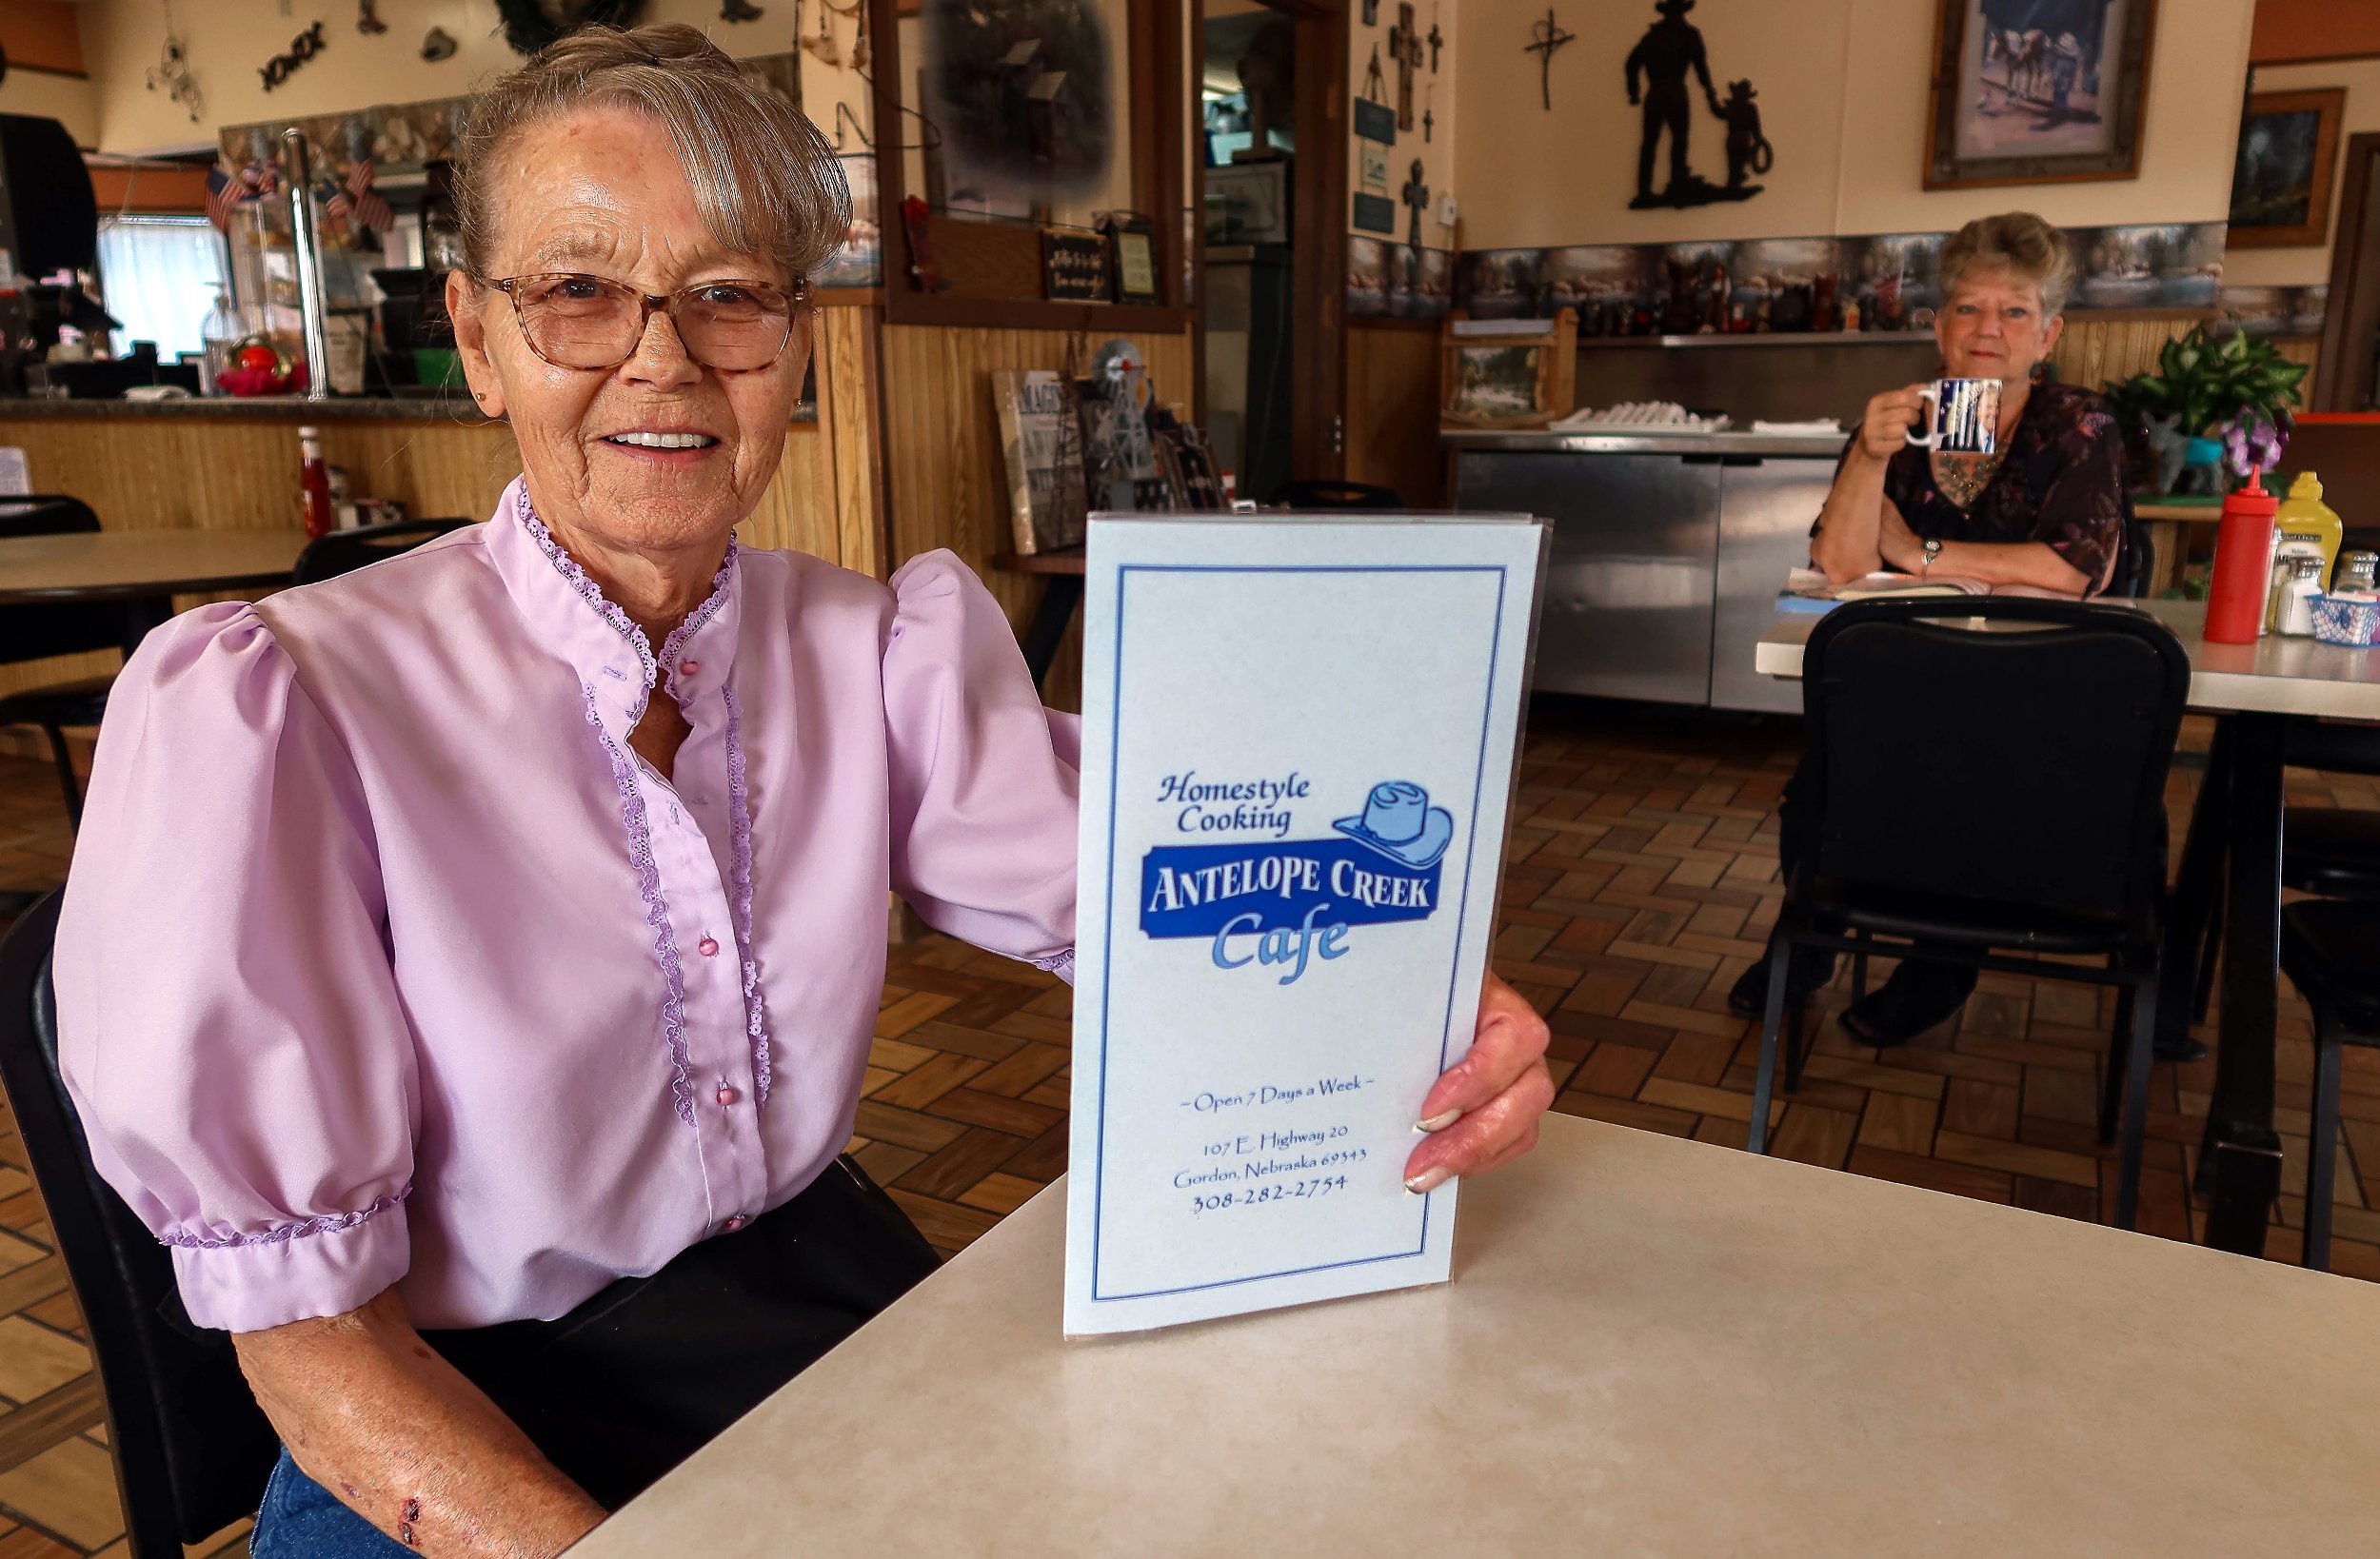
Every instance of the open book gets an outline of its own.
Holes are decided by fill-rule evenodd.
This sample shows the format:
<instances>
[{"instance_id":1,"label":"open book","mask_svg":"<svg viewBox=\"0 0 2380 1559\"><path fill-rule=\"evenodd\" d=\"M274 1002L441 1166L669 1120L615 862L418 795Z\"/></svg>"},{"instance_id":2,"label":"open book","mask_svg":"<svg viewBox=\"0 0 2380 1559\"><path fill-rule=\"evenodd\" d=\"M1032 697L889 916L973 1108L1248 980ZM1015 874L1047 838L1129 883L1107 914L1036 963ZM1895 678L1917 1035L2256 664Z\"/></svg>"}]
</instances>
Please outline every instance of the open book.
<instances>
[{"instance_id":1,"label":"open book","mask_svg":"<svg viewBox=\"0 0 2380 1559\"><path fill-rule=\"evenodd\" d=\"M1925 599L1994 595L2041 599L2079 599L2060 592L2018 584L1994 585L1969 578L1937 575L1927 577L1892 572L1874 572L1835 586L1822 571L1805 568L1790 569L1785 591L1777 598L1780 611L1821 613L1841 602L1874 599Z\"/></svg>"}]
</instances>

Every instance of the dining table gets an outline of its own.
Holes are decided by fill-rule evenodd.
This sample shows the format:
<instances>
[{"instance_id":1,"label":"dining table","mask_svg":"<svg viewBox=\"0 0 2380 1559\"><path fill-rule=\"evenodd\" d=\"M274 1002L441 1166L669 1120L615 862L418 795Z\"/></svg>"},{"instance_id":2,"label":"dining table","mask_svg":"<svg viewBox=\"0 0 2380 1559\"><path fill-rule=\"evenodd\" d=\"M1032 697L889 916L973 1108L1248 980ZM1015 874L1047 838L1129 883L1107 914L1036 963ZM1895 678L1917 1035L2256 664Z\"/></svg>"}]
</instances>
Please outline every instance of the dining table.
<instances>
[{"instance_id":1,"label":"dining table","mask_svg":"<svg viewBox=\"0 0 2380 1559\"><path fill-rule=\"evenodd\" d=\"M1071 1341L1061 1335L1065 1181L1043 1192L582 1540L572 1558L963 1555L976 1559L1259 1554L1934 1555L2255 1553L2366 1556L2380 1527L2379 1286L1631 1128L1552 1115L1535 1153L1461 1189L1452 1282L1137 1334Z\"/></svg>"},{"instance_id":2,"label":"dining table","mask_svg":"<svg viewBox=\"0 0 2380 1559\"><path fill-rule=\"evenodd\" d=\"M2223 947L2214 1081L2193 1185L2208 1205L2207 1242L2246 1255L2263 1253L2280 1188L2283 1151L2275 1126L2276 1025L2285 769L2294 747L2330 721L2380 721L2380 652L2273 633L2245 645L2206 641L2203 602L2111 600L2107 604L2146 612L2173 630L2191 660L2188 707L2217 717L2216 735L2185 844L2167 935L2168 954L2158 997L2160 1036L2172 1039L2187 1032L2199 946L2219 898ZM1781 612L1755 647L1755 669L1774 677L1799 678L1804 643L1821 616ZM1953 605L1943 620L1958 622Z\"/></svg>"},{"instance_id":3,"label":"dining table","mask_svg":"<svg viewBox=\"0 0 2380 1559\"><path fill-rule=\"evenodd\" d=\"M308 537L298 527L78 532L0 537L0 606L77 603L116 605L125 613L124 649L129 656L148 631L169 618L173 597L286 585Z\"/></svg>"}]
</instances>

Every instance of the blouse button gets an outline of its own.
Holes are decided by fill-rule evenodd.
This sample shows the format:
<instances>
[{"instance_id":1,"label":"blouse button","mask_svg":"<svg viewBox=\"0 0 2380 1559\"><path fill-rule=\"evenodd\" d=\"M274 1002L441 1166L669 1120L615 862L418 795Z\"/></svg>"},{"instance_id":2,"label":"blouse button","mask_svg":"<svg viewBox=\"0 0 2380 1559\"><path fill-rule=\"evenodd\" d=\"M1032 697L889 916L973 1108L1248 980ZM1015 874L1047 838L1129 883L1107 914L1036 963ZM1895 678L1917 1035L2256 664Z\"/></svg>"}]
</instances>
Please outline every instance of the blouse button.
<instances>
[{"instance_id":1,"label":"blouse button","mask_svg":"<svg viewBox=\"0 0 2380 1559\"><path fill-rule=\"evenodd\" d=\"M723 1107L732 1106L741 1097L739 1090L731 1085L722 1084L716 1091L716 1101Z\"/></svg>"},{"instance_id":2,"label":"blouse button","mask_svg":"<svg viewBox=\"0 0 2380 1559\"><path fill-rule=\"evenodd\" d=\"M724 1232L732 1233L741 1230L747 1222L746 1218L741 1213L729 1216L724 1223Z\"/></svg>"},{"instance_id":3,"label":"blouse button","mask_svg":"<svg viewBox=\"0 0 2380 1559\"><path fill-rule=\"evenodd\" d=\"M704 957L712 957L718 953L720 944L714 937L704 937L698 944L698 950Z\"/></svg>"},{"instance_id":4,"label":"blouse button","mask_svg":"<svg viewBox=\"0 0 2380 1559\"><path fill-rule=\"evenodd\" d=\"M680 669L681 674L686 676L692 676L700 669L700 663L698 660L689 658L681 661Z\"/></svg>"}]
</instances>

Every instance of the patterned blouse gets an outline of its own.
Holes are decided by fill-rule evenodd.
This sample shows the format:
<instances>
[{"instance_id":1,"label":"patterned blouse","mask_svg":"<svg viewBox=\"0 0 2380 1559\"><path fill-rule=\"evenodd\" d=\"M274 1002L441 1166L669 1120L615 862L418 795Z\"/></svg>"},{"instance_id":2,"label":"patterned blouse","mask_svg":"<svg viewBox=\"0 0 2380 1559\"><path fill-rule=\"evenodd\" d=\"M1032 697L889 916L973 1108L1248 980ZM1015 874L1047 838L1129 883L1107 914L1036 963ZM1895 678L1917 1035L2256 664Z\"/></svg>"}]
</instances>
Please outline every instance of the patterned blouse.
<instances>
[{"instance_id":1,"label":"patterned blouse","mask_svg":"<svg viewBox=\"0 0 2380 1559\"><path fill-rule=\"evenodd\" d=\"M1994 543L2041 542L2092 582L2088 593L2095 594L2109 585L2122 546L2124 531L2123 444L2118 425L2100 396L2078 386L2045 382L2033 385L2016 426L2005 444L1998 464L1978 495L1965 507L1955 503L1937 485L1930 451L1913 445L1894 454L1888 463L1884 491L1912 531L1921 539Z\"/></svg>"}]
</instances>

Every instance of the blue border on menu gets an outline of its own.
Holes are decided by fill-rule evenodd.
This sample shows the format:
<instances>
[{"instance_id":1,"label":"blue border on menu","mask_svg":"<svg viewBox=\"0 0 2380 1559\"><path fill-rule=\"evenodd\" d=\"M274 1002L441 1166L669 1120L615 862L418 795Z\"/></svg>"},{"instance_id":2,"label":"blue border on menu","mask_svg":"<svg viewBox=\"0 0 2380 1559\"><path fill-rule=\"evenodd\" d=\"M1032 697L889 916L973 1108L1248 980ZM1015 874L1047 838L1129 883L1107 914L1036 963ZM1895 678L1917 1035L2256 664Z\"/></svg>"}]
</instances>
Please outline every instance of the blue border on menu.
<instances>
[{"instance_id":1,"label":"blue border on menu","mask_svg":"<svg viewBox=\"0 0 2380 1559\"><path fill-rule=\"evenodd\" d=\"M1122 653L1126 585L1133 573L1276 573L1343 574L1386 573L1494 573L1497 577L1497 593L1473 801L1466 831L1466 851L1455 944L1458 962L1468 907L1487 742L1492 722L1508 568L1500 564L1322 565L1123 564L1119 567L1112 688L1108 859L1109 866L1104 913L1111 946L1115 936L1115 819L1120 794L1118 771L1123 672ZM1098 1119L1095 1161L1091 1300L1095 1303L1121 1302L1179 1294L1418 1256L1426 1252L1431 1197L1422 1196L1420 1230L1414 1249L1155 1291L1104 1294L1100 1290L1103 1202L1107 1049L1113 956L1101 960ZM1446 1010L1442 1023L1438 1071L1445 1069L1454 1001L1456 970L1450 967Z\"/></svg>"}]
</instances>

